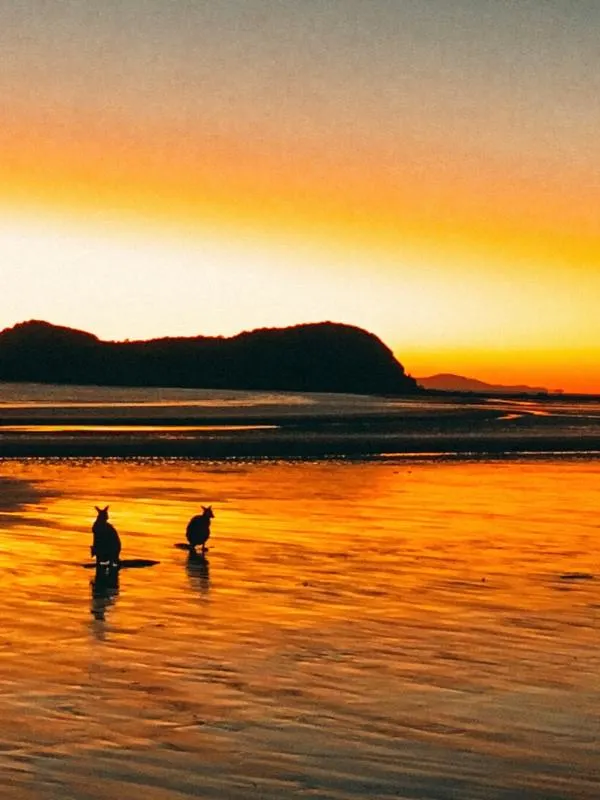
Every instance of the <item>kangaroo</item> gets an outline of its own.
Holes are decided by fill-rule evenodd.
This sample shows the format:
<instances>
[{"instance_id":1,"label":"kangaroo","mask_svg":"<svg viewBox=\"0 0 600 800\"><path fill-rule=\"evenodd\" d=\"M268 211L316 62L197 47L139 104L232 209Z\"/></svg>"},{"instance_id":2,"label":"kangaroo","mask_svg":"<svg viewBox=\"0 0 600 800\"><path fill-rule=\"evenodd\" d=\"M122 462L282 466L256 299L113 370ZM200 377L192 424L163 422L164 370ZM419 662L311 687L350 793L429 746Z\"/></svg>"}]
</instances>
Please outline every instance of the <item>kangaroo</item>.
<instances>
[{"instance_id":1,"label":"kangaroo","mask_svg":"<svg viewBox=\"0 0 600 800\"><path fill-rule=\"evenodd\" d=\"M186 533L186 537L193 551L200 544L203 554L206 550L206 543L210 535L210 529L211 519L215 517L211 506L202 506L203 513L192 517L187 526Z\"/></svg>"},{"instance_id":2,"label":"kangaroo","mask_svg":"<svg viewBox=\"0 0 600 800\"><path fill-rule=\"evenodd\" d=\"M97 517L92 527L93 537L93 543L91 547L91 555L96 558L97 565L108 563L109 568L118 568L121 548L121 542L118 534L116 530L108 521L108 504L104 509L100 509L96 505Z\"/></svg>"}]
</instances>

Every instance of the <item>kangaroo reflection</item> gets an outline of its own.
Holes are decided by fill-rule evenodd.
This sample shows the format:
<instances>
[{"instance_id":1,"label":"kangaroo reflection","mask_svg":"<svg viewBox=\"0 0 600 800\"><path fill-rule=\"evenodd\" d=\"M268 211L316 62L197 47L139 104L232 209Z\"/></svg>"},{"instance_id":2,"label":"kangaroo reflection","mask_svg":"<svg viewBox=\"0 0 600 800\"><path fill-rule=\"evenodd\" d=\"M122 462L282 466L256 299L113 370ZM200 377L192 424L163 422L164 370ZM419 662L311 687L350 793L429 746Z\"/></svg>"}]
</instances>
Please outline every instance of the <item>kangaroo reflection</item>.
<instances>
[{"instance_id":1,"label":"kangaroo reflection","mask_svg":"<svg viewBox=\"0 0 600 800\"><path fill-rule=\"evenodd\" d=\"M109 570L99 567L96 571L94 579L90 583L91 591L90 610L93 617L99 621L104 621L107 610L114 604L119 592L119 574L118 570Z\"/></svg>"},{"instance_id":2,"label":"kangaroo reflection","mask_svg":"<svg viewBox=\"0 0 600 800\"><path fill-rule=\"evenodd\" d=\"M191 587L202 595L206 595L209 591L210 585L209 562L207 558L202 554L190 550L186 563L186 569Z\"/></svg>"}]
</instances>

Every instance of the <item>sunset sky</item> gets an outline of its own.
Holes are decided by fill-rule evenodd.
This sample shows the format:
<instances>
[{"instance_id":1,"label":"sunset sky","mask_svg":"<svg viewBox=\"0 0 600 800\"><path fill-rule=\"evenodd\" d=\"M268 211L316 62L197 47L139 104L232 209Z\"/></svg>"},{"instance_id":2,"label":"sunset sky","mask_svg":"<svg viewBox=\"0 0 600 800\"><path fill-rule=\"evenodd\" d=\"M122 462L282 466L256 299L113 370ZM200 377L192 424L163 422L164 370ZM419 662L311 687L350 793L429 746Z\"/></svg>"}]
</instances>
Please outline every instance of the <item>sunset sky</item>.
<instances>
[{"instance_id":1,"label":"sunset sky","mask_svg":"<svg viewBox=\"0 0 600 800\"><path fill-rule=\"evenodd\" d=\"M207 334L230 335L246 329L329 319L363 326L383 338L413 376L451 371L493 382L534 384L574 391L600 391L600 4L595 0L97 0L0 0L0 153L0 329L33 317L86 330L108 339Z\"/></svg>"}]
</instances>

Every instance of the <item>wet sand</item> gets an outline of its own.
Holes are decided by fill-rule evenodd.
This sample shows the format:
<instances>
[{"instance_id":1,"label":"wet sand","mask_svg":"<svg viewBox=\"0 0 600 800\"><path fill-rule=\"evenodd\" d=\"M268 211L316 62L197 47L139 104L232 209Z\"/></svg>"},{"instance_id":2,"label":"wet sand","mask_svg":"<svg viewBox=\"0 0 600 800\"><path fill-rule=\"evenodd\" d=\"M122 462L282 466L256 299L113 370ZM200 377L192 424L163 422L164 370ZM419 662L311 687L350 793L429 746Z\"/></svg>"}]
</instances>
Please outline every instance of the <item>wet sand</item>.
<instances>
[{"instance_id":1,"label":"wet sand","mask_svg":"<svg viewBox=\"0 0 600 800\"><path fill-rule=\"evenodd\" d=\"M205 390L160 390L168 394L162 399L159 390L99 390L99 399L93 401L93 387L54 387L44 399L44 387L33 386L18 401L19 389L0 391L0 457L39 456L140 457L249 458L253 457L284 458L356 457L400 453L443 453L495 455L562 452L600 454L600 402L593 398L581 400L444 397L383 398L346 395L240 392L212 392Z\"/></svg>"},{"instance_id":2,"label":"wet sand","mask_svg":"<svg viewBox=\"0 0 600 800\"><path fill-rule=\"evenodd\" d=\"M598 460L568 458L527 461L392 459L381 462L198 462L182 460L8 460L0 462L0 715L0 797L97 799L144 796L156 800L185 798L384 798L576 800L600 797L599 753L600 590L597 519ZM122 570L117 583L93 583L88 564L94 505L110 503L111 519L123 536L123 558L160 560L153 568ZM193 560L173 545L184 538L185 524L201 503L212 503L216 514L207 560Z\"/></svg>"}]
</instances>

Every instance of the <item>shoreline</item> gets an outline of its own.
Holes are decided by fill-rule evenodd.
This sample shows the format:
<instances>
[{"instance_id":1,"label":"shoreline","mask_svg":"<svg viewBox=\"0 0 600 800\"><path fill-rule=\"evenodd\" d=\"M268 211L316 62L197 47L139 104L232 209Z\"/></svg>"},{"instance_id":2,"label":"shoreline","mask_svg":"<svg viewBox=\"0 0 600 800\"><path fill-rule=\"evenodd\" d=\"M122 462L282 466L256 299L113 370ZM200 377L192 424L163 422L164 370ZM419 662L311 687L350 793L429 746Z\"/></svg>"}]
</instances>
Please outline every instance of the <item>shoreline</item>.
<instances>
[{"instance_id":1,"label":"shoreline","mask_svg":"<svg viewBox=\"0 0 600 800\"><path fill-rule=\"evenodd\" d=\"M350 396L284 395L230 394L203 392L162 403L153 398L129 398L129 402L111 402L110 394L94 404L81 398L53 397L49 403L25 394L20 401L0 403L0 458L39 457L131 458L172 457L209 459L258 458L284 459L357 458L429 454L502 457L535 454L586 454L595 459L600 453L600 405L593 403L582 409L580 405L477 398L395 399Z\"/></svg>"},{"instance_id":2,"label":"shoreline","mask_svg":"<svg viewBox=\"0 0 600 800\"><path fill-rule=\"evenodd\" d=\"M537 455L586 455L593 459L600 458L600 436L508 436L504 433L496 435L392 434L375 434L362 433L333 435L314 433L310 435L278 431L260 431L258 436L215 435L174 439L144 435L114 434L104 437L93 435L66 437L57 434L44 437L0 437L0 459L32 457L68 458L187 458L216 460L223 459L299 459L364 458L414 455L515 457Z\"/></svg>"}]
</instances>

